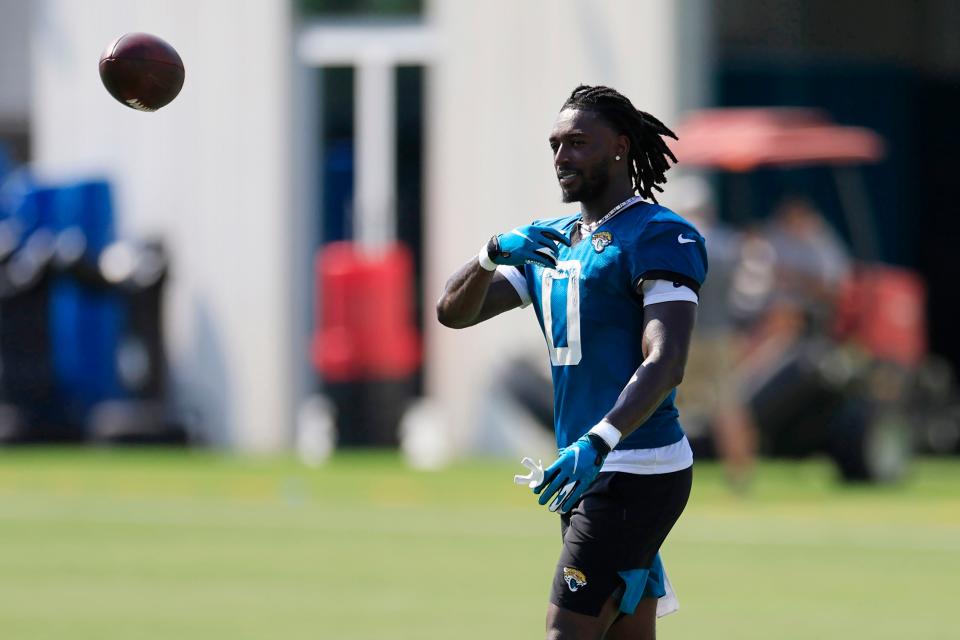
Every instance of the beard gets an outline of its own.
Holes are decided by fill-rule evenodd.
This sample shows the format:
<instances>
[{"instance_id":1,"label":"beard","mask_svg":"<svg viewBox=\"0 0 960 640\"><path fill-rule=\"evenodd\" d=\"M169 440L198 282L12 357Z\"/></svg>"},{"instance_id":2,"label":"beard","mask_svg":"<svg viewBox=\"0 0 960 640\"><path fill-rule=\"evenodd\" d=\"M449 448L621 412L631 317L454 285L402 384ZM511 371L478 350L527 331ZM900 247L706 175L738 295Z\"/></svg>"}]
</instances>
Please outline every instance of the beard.
<instances>
[{"instance_id":1,"label":"beard","mask_svg":"<svg viewBox=\"0 0 960 640\"><path fill-rule=\"evenodd\" d=\"M607 166L601 163L594 167L592 170L581 173L581 184L575 189L566 190L561 185L562 197L562 202L566 203L590 201L602 193L607 187L609 183L609 170Z\"/></svg>"}]
</instances>

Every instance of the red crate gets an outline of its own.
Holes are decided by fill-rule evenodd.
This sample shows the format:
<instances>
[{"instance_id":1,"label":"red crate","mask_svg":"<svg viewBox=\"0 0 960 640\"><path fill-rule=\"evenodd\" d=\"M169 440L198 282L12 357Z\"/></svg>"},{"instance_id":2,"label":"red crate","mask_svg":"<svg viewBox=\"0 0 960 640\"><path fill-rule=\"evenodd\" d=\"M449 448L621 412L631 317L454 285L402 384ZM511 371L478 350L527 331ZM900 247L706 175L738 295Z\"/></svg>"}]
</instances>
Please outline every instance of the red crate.
<instances>
[{"instance_id":1,"label":"red crate","mask_svg":"<svg viewBox=\"0 0 960 640\"><path fill-rule=\"evenodd\" d=\"M367 252L351 242L335 242L327 245L318 252L316 259L316 316L318 320L311 347L312 362L325 380L332 382L393 379L403 378L415 372L421 361L421 340L414 325L413 302L413 261L409 250L404 245L394 244L374 252Z\"/></svg>"}]
</instances>

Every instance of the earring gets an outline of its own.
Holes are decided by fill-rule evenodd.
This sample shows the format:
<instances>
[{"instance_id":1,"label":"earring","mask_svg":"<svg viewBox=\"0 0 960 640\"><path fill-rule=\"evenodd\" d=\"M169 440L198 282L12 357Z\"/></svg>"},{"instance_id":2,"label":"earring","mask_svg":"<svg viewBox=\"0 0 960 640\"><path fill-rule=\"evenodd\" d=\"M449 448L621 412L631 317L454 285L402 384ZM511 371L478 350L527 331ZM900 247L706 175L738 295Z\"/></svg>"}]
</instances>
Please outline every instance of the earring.
<instances>
[{"instance_id":1,"label":"earring","mask_svg":"<svg viewBox=\"0 0 960 640\"><path fill-rule=\"evenodd\" d=\"M620 155L616 155L615 158L616 161L618 161L622 158L621 157Z\"/></svg>"}]
</instances>

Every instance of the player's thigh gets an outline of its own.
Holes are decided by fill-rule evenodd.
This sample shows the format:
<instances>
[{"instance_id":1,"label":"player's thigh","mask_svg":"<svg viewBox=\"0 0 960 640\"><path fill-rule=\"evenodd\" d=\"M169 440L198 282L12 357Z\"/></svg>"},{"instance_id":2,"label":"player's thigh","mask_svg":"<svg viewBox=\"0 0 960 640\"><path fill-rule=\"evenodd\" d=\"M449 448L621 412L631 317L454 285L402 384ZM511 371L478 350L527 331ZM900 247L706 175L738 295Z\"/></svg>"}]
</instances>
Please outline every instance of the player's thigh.
<instances>
[{"instance_id":1,"label":"player's thigh","mask_svg":"<svg viewBox=\"0 0 960 640\"><path fill-rule=\"evenodd\" d=\"M563 609L553 604L549 605L547 616L547 640L655 640L657 602L657 598L646 598L641 600L632 615L624 615L619 610L619 595L613 595L605 604L599 615L595 617Z\"/></svg>"},{"instance_id":2,"label":"player's thigh","mask_svg":"<svg viewBox=\"0 0 960 640\"><path fill-rule=\"evenodd\" d=\"M621 615L616 618L603 638L607 640L655 640L656 634L656 616L658 600L654 598L645 598L640 601L632 615Z\"/></svg>"},{"instance_id":3,"label":"player's thigh","mask_svg":"<svg viewBox=\"0 0 960 640\"><path fill-rule=\"evenodd\" d=\"M568 610L551 603L548 608L546 624L546 640L600 640L606 638L605 632L617 618L620 614L618 608L619 597L611 597L604 605L598 616L589 615Z\"/></svg>"}]
</instances>

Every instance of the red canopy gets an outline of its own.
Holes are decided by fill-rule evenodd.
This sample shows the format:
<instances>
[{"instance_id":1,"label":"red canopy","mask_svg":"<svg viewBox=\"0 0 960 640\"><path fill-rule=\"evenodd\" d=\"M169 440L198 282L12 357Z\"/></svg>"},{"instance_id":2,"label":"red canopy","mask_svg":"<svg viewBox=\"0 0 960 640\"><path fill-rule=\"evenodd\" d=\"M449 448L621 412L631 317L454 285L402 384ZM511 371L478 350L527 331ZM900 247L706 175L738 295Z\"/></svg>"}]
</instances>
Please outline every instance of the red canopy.
<instances>
[{"instance_id":1,"label":"red canopy","mask_svg":"<svg viewBox=\"0 0 960 640\"><path fill-rule=\"evenodd\" d=\"M882 159L885 149L883 141L878 134L866 128L836 125L821 111L798 108L728 108L697 111L688 116L676 131L680 140L669 144L682 166L707 167L742 172L765 166L788 166L873 163Z\"/></svg>"}]
</instances>

